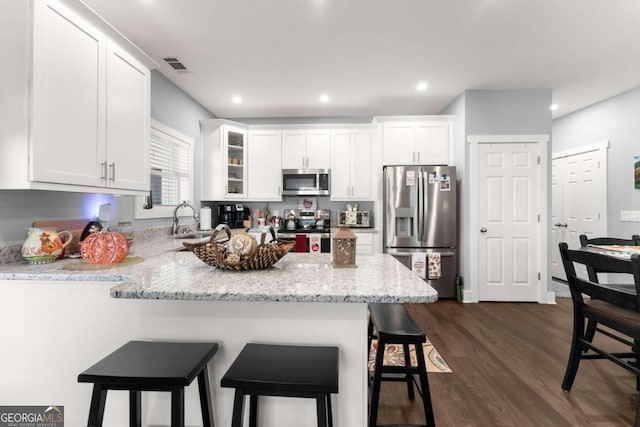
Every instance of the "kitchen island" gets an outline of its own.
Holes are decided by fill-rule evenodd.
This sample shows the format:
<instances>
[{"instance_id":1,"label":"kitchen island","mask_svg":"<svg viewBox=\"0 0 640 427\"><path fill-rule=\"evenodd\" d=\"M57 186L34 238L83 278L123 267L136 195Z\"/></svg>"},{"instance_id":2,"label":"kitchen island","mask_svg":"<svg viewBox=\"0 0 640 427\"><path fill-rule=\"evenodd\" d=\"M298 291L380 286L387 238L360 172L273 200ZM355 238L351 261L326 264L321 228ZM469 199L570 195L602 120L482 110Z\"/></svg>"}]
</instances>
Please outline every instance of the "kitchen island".
<instances>
[{"instance_id":1,"label":"kitchen island","mask_svg":"<svg viewBox=\"0 0 640 427\"><path fill-rule=\"evenodd\" d=\"M146 258L142 264L103 271L68 271L60 268L77 261L60 261L48 266L0 265L0 304L3 340L12 345L3 347L0 367L4 385L0 390L0 403L14 405L53 404L64 405L68 425L86 424L91 392L90 385L76 383L77 374L130 339L215 341L221 344L210 369L215 422L220 426L230 425L234 391L219 387L219 380L245 343L254 342L315 345L337 345L340 349L340 391L333 399L335 426L365 426L367 418L367 302L427 303L437 300L436 292L393 258L382 254L359 257L355 269L333 268L327 255L289 253L271 269L249 272L230 272L217 270L203 263L189 252L172 252L163 244L135 250ZM263 426L315 426L315 404L305 399L265 398L261 416ZM143 417L145 425L168 425L170 397L156 392L143 397ZM110 391L105 412L105 426L126 425L127 393ZM186 390L186 425L201 425L196 386Z\"/></svg>"}]
</instances>

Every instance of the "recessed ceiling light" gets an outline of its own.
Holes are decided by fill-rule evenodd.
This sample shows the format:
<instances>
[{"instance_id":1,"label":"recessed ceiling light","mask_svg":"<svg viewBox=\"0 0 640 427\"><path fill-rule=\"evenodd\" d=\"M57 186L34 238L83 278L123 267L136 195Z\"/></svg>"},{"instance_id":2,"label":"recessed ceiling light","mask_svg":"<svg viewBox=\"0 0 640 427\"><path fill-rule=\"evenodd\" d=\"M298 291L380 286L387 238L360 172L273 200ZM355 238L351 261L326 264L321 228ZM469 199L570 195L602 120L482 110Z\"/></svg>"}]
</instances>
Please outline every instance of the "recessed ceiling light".
<instances>
[{"instance_id":1,"label":"recessed ceiling light","mask_svg":"<svg viewBox=\"0 0 640 427\"><path fill-rule=\"evenodd\" d=\"M235 104L239 104L242 103L242 98L239 96L233 96L232 98L232 102Z\"/></svg>"},{"instance_id":2,"label":"recessed ceiling light","mask_svg":"<svg viewBox=\"0 0 640 427\"><path fill-rule=\"evenodd\" d=\"M319 102L325 103L329 101L329 96L326 94L322 94L319 99L321 101Z\"/></svg>"},{"instance_id":3,"label":"recessed ceiling light","mask_svg":"<svg viewBox=\"0 0 640 427\"><path fill-rule=\"evenodd\" d=\"M551 104L549 108L553 111L558 109L558 105L556 104Z\"/></svg>"},{"instance_id":4,"label":"recessed ceiling light","mask_svg":"<svg viewBox=\"0 0 640 427\"><path fill-rule=\"evenodd\" d=\"M421 82L417 84L416 89L419 91L424 91L426 90L428 86L426 82Z\"/></svg>"}]
</instances>

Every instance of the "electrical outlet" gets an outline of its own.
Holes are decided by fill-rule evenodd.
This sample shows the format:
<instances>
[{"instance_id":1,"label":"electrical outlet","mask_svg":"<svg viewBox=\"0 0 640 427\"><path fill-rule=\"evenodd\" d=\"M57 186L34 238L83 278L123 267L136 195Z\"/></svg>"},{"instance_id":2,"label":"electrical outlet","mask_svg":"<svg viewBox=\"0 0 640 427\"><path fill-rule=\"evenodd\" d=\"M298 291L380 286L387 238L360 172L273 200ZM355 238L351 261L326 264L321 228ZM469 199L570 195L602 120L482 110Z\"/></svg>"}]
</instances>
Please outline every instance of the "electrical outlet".
<instances>
[{"instance_id":1,"label":"electrical outlet","mask_svg":"<svg viewBox=\"0 0 640 427\"><path fill-rule=\"evenodd\" d=\"M620 214L620 219L621 221L630 222L640 222L640 211L621 211Z\"/></svg>"}]
</instances>

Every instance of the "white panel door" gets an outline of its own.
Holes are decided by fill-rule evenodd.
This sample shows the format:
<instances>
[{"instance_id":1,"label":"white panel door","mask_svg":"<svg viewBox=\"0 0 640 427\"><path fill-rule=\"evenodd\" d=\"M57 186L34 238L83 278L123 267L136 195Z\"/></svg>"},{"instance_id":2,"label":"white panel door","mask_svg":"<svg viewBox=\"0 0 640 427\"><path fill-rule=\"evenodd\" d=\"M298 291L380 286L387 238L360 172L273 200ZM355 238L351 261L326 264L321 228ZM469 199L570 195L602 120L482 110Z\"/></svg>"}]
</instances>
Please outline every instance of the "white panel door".
<instances>
[{"instance_id":1,"label":"white panel door","mask_svg":"<svg viewBox=\"0 0 640 427\"><path fill-rule=\"evenodd\" d=\"M331 135L329 131L321 130L315 130L311 131L308 131L306 137L306 157L307 155L306 167L313 169L328 169L331 165Z\"/></svg>"},{"instance_id":2,"label":"white panel door","mask_svg":"<svg viewBox=\"0 0 640 427\"><path fill-rule=\"evenodd\" d=\"M282 183L282 169L281 165L282 139L280 131L261 130L249 131L248 151L247 155L248 173L248 198L254 200L271 200L282 201L281 191Z\"/></svg>"},{"instance_id":3,"label":"white panel door","mask_svg":"<svg viewBox=\"0 0 640 427\"><path fill-rule=\"evenodd\" d=\"M561 242L567 242L570 248L580 247L579 236L585 234L590 237L606 237L606 208L607 204L606 189L606 150L594 150L557 158L553 160L552 170L558 171L552 175L552 182L557 181L556 185L552 185L552 234L554 247L552 248L551 263L552 276L566 281L557 245Z\"/></svg>"},{"instance_id":4,"label":"white panel door","mask_svg":"<svg viewBox=\"0 0 640 427\"><path fill-rule=\"evenodd\" d=\"M372 182L374 182L371 171L372 167L372 156L370 131L366 129L352 131L351 136L351 195L353 200L371 200L372 196Z\"/></svg>"},{"instance_id":5,"label":"white panel door","mask_svg":"<svg viewBox=\"0 0 640 427\"><path fill-rule=\"evenodd\" d=\"M149 190L150 184L149 162L150 96L149 90L150 76L148 69L114 44L110 44L107 53L107 88L106 95L107 127L106 158L108 165L108 187L136 190Z\"/></svg>"},{"instance_id":6,"label":"white panel door","mask_svg":"<svg viewBox=\"0 0 640 427\"><path fill-rule=\"evenodd\" d=\"M479 202L479 275L479 301L538 301L540 281L538 277L539 271L539 210L540 174L538 162L539 148L537 143L503 143L499 144L479 144L478 198Z\"/></svg>"},{"instance_id":7,"label":"white panel door","mask_svg":"<svg viewBox=\"0 0 640 427\"><path fill-rule=\"evenodd\" d=\"M420 164L439 165L449 165L449 123L444 123L422 122L416 124L416 162Z\"/></svg>"},{"instance_id":8,"label":"white panel door","mask_svg":"<svg viewBox=\"0 0 640 427\"><path fill-rule=\"evenodd\" d=\"M306 167L306 134L304 130L297 130L295 131L284 131L282 137L282 169L302 169Z\"/></svg>"},{"instance_id":9,"label":"white panel door","mask_svg":"<svg viewBox=\"0 0 640 427\"><path fill-rule=\"evenodd\" d=\"M559 243L566 241L565 234L562 200L563 193L562 188L564 183L563 178L563 166L564 162L561 158L552 160L551 175L552 198L551 203L551 245L551 264L550 268L552 277L556 277L565 280L566 277L560 256L559 247Z\"/></svg>"},{"instance_id":10,"label":"white panel door","mask_svg":"<svg viewBox=\"0 0 640 427\"><path fill-rule=\"evenodd\" d=\"M383 124L383 150L382 157L384 165L400 165L415 164L415 124L408 122L392 122Z\"/></svg>"},{"instance_id":11,"label":"white panel door","mask_svg":"<svg viewBox=\"0 0 640 427\"><path fill-rule=\"evenodd\" d=\"M31 138L31 179L35 181L94 186L104 185L100 164L104 158L104 116L104 42L104 36L92 27L57 4L37 2L33 5L35 15L33 65L33 134Z\"/></svg>"},{"instance_id":12,"label":"white panel door","mask_svg":"<svg viewBox=\"0 0 640 427\"><path fill-rule=\"evenodd\" d=\"M351 179L352 150L351 137L349 130L341 130L332 132L331 147L331 173L330 177L331 183L331 200L349 200L352 186Z\"/></svg>"}]
</instances>

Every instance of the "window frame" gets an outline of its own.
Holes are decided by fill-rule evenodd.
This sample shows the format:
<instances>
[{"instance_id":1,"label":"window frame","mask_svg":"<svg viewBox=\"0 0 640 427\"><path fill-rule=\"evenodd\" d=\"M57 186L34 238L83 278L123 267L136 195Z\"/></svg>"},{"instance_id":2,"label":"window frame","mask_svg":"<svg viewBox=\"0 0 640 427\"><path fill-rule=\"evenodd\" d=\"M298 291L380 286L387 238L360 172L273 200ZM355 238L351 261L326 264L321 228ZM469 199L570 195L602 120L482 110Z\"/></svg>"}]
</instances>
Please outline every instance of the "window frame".
<instances>
[{"instance_id":1,"label":"window frame","mask_svg":"<svg viewBox=\"0 0 640 427\"><path fill-rule=\"evenodd\" d=\"M150 134L150 138L155 135L166 139L175 140L178 142L187 144L189 147L189 186L187 202L193 205L194 201L194 150L195 142L193 138L189 137L164 124L151 118ZM174 209L178 205L154 205L152 209L144 209L145 201L146 197L140 196L135 199L135 219L172 218ZM179 216L188 216L191 214L189 210L184 210L178 212ZM151 176L151 166L148 172Z\"/></svg>"}]
</instances>

